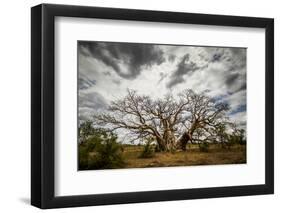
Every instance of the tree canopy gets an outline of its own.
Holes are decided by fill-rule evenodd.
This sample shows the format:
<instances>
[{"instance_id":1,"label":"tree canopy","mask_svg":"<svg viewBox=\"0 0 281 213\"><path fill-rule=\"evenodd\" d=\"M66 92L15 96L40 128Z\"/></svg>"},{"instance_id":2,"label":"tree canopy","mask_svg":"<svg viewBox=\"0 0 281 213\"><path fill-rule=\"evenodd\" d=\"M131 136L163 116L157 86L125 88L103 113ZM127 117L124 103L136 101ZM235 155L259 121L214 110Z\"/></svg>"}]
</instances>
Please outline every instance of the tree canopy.
<instances>
[{"instance_id":1,"label":"tree canopy","mask_svg":"<svg viewBox=\"0 0 281 213\"><path fill-rule=\"evenodd\" d=\"M228 104L219 100L212 98L207 95L207 91L197 93L190 89L188 89L179 93L177 96L167 95L165 97L154 100L149 96L145 95L139 95L135 90L128 90L126 97L111 102L107 111L93 116L94 125L105 127L114 132L119 129L128 132L132 142L138 140L142 140L153 137L160 151L170 151L178 149L185 150L188 142L213 141L219 142L225 133L230 124L226 114L229 109Z\"/></svg>"}]
</instances>

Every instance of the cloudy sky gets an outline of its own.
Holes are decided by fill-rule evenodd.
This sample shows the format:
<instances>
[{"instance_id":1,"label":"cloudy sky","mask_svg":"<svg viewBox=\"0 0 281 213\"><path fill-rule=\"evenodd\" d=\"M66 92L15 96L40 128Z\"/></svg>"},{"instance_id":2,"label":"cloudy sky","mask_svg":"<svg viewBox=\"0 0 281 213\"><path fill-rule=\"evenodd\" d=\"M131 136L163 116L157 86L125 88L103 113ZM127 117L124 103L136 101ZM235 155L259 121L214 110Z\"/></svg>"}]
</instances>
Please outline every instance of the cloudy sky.
<instances>
[{"instance_id":1,"label":"cloudy sky","mask_svg":"<svg viewBox=\"0 0 281 213\"><path fill-rule=\"evenodd\" d=\"M205 90L210 90L209 95L220 100L228 102L230 106L229 116L231 120L237 122L240 127L246 128L246 48L240 48L205 47L195 46L182 46L150 44L125 43L78 41L78 71L79 121L90 119L94 112L105 110L112 100L125 97L127 88L137 90L139 94L149 95L153 98L158 98L168 93L176 94L185 89L193 89L196 93Z\"/></svg>"}]
</instances>

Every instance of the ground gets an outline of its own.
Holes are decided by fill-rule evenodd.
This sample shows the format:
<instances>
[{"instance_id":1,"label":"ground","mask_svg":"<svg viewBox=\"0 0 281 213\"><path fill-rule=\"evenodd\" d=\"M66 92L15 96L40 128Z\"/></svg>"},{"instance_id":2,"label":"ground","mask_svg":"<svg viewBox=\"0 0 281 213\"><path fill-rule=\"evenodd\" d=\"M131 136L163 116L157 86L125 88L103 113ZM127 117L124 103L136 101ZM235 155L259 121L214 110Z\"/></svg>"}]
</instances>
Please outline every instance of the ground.
<instances>
[{"instance_id":1,"label":"ground","mask_svg":"<svg viewBox=\"0 0 281 213\"><path fill-rule=\"evenodd\" d=\"M234 144L236 145L222 147L221 144L210 144L207 149L203 150L199 148L198 144L189 144L186 151L179 150L174 152L153 152L148 155L143 155L145 148L143 145L115 145L119 146L118 151L111 146L105 147L102 151L103 155L98 154L96 151L88 152L85 146L81 145L79 147L80 154L79 157L79 170L111 169L132 168L162 167L183 166L207 165L232 164L241 164L246 163L246 145ZM151 148L154 150L155 146ZM117 152L110 152L113 150Z\"/></svg>"},{"instance_id":2,"label":"ground","mask_svg":"<svg viewBox=\"0 0 281 213\"><path fill-rule=\"evenodd\" d=\"M155 156L150 158L140 158L141 153L143 148L142 146L126 146L124 149L123 154L126 164L125 168L132 168L155 167L183 166L198 165L204 165L227 164L239 164L246 163L246 145L236 145L228 149L224 149L220 148L216 145L211 145L208 152L200 152L200 151L197 145L189 145L188 150L186 151L181 151L173 153L169 153L161 152L155 153Z\"/></svg>"}]
</instances>

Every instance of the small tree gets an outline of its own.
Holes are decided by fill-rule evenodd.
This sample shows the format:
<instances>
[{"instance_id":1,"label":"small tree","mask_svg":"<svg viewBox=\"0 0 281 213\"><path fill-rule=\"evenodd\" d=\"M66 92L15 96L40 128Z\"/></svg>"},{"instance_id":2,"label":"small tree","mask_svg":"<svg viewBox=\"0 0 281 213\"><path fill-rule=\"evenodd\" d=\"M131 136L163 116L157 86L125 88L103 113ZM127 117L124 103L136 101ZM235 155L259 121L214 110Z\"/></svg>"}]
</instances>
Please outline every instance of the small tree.
<instances>
[{"instance_id":1,"label":"small tree","mask_svg":"<svg viewBox=\"0 0 281 213\"><path fill-rule=\"evenodd\" d=\"M119 168L123 166L124 162L122 156L121 146L117 141L117 135L105 129L99 128L93 128L91 122L87 121L84 123L82 123L80 127L82 131L80 132L83 133L78 136L83 138L80 140L84 142L79 144L79 169L83 170L88 169L92 169L115 168Z\"/></svg>"},{"instance_id":2,"label":"small tree","mask_svg":"<svg viewBox=\"0 0 281 213\"><path fill-rule=\"evenodd\" d=\"M80 143L84 143L91 134L93 129L92 126L92 122L88 120L80 124L78 133L79 137L79 141Z\"/></svg>"},{"instance_id":3,"label":"small tree","mask_svg":"<svg viewBox=\"0 0 281 213\"><path fill-rule=\"evenodd\" d=\"M121 145L117 143L117 137L112 135L109 137L107 136L101 143L97 144L97 145L94 150L94 154L90 156L89 167L89 169L105 169L122 168L125 164L122 156Z\"/></svg>"},{"instance_id":4,"label":"small tree","mask_svg":"<svg viewBox=\"0 0 281 213\"><path fill-rule=\"evenodd\" d=\"M202 152L208 152L209 150L209 143L205 141L201 143L199 143L199 150Z\"/></svg>"},{"instance_id":5,"label":"small tree","mask_svg":"<svg viewBox=\"0 0 281 213\"><path fill-rule=\"evenodd\" d=\"M146 142L140 156L142 158L150 158L154 156L155 155L155 151L151 144L153 142L153 138L149 137L151 138L147 138L146 141Z\"/></svg>"},{"instance_id":6,"label":"small tree","mask_svg":"<svg viewBox=\"0 0 281 213\"><path fill-rule=\"evenodd\" d=\"M246 144L245 135L245 130L243 129L238 128L236 124L232 123L231 125L232 129L232 134L230 135L230 139L228 139L232 142L230 143L244 145Z\"/></svg>"}]
</instances>

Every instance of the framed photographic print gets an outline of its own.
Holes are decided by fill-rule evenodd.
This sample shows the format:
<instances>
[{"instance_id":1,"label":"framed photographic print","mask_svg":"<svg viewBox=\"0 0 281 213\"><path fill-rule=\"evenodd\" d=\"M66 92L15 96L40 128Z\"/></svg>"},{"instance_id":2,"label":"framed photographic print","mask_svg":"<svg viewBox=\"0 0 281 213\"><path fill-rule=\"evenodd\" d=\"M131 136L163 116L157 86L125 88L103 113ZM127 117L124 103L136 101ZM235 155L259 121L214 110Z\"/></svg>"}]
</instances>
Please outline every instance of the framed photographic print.
<instances>
[{"instance_id":1,"label":"framed photographic print","mask_svg":"<svg viewBox=\"0 0 281 213\"><path fill-rule=\"evenodd\" d=\"M245 17L154 11L42 4L31 8L31 72L32 120L31 161L31 204L40 208L52 208L129 203L268 194L274 193L274 20L269 18Z\"/></svg>"}]
</instances>

